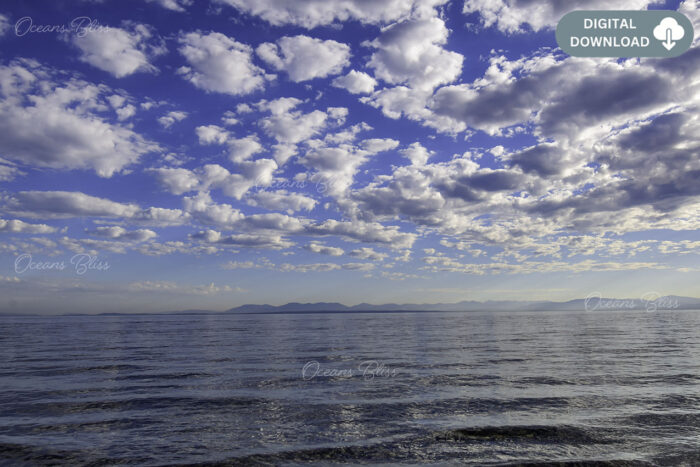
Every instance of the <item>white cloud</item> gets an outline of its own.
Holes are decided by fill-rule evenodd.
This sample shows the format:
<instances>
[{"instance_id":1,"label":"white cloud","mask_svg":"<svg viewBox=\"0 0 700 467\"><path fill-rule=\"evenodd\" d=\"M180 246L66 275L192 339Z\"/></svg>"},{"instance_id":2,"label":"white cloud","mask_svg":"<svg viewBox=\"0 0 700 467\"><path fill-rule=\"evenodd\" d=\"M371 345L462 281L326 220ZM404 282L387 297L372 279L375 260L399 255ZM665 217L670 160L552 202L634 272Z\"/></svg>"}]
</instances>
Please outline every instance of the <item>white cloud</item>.
<instances>
[{"instance_id":1,"label":"white cloud","mask_svg":"<svg viewBox=\"0 0 700 467\"><path fill-rule=\"evenodd\" d=\"M350 46L331 40L322 40L302 35L292 37L286 36L281 38L275 43L262 43L256 50L258 56L279 71L286 71L292 81L299 82L340 73L345 66L349 64L350 54Z\"/></svg>"},{"instance_id":2,"label":"white cloud","mask_svg":"<svg viewBox=\"0 0 700 467\"><path fill-rule=\"evenodd\" d=\"M165 52L163 44L155 39L150 28L142 24L130 25L130 30L105 26L101 31L82 35L75 35L72 43L81 50L81 60L113 75L118 78L130 75L137 72L154 72L158 70L149 62L149 58L159 55Z\"/></svg>"},{"instance_id":3,"label":"white cloud","mask_svg":"<svg viewBox=\"0 0 700 467\"><path fill-rule=\"evenodd\" d=\"M481 22L486 28L494 25L502 32L511 34L527 31L526 24L536 32L544 28L553 28L566 13L576 10L603 10L610 9L610 2L606 0L570 0L558 2L533 2L529 0L466 0L462 11L467 14L476 13L480 15ZM622 10L644 10L651 4L660 3L660 0L618 0L615 4L615 9Z\"/></svg>"},{"instance_id":4,"label":"white cloud","mask_svg":"<svg viewBox=\"0 0 700 467\"><path fill-rule=\"evenodd\" d=\"M136 223L155 226L182 225L188 220L188 216L180 210L152 207L144 209L133 203L121 203L85 194L81 192L53 191L21 191L5 197L2 201L2 210L22 217L51 219L58 218L92 217L105 218L120 218Z\"/></svg>"},{"instance_id":5,"label":"white cloud","mask_svg":"<svg viewBox=\"0 0 700 467\"><path fill-rule=\"evenodd\" d=\"M412 164L418 166L422 166L426 164L428 160L434 153L433 151L429 151L418 142L414 142L405 149L401 150L401 152L406 158L410 160Z\"/></svg>"},{"instance_id":6,"label":"white cloud","mask_svg":"<svg viewBox=\"0 0 700 467\"><path fill-rule=\"evenodd\" d=\"M221 119L222 123L227 126L233 126L238 124L239 120L235 117L235 113L231 111L226 111L223 115Z\"/></svg>"},{"instance_id":7,"label":"white cloud","mask_svg":"<svg viewBox=\"0 0 700 467\"><path fill-rule=\"evenodd\" d=\"M353 184L354 177L360 166L365 163L370 155L367 151L363 151L348 145L343 145L339 147L321 147L313 149L305 154L300 160L303 165L316 171L311 177L310 181L317 184L319 193L339 197Z\"/></svg>"},{"instance_id":8,"label":"white cloud","mask_svg":"<svg viewBox=\"0 0 700 467\"><path fill-rule=\"evenodd\" d=\"M362 148L370 153L374 154L387 151L394 149L399 146L399 141L387 138L373 138L371 139L364 140L360 143Z\"/></svg>"},{"instance_id":9,"label":"white cloud","mask_svg":"<svg viewBox=\"0 0 700 467\"><path fill-rule=\"evenodd\" d=\"M86 230L87 233L95 236L104 237L115 240L119 240L141 242L147 241L156 238L157 234L153 231L148 229L140 229L131 231L119 226L102 226L92 230Z\"/></svg>"},{"instance_id":10,"label":"white cloud","mask_svg":"<svg viewBox=\"0 0 700 467\"><path fill-rule=\"evenodd\" d=\"M199 143L203 145L216 144L224 144L228 140L229 136L228 131L223 128L216 125L207 125L205 126L198 126L195 131L199 139Z\"/></svg>"},{"instance_id":11,"label":"white cloud","mask_svg":"<svg viewBox=\"0 0 700 467\"><path fill-rule=\"evenodd\" d=\"M227 285L221 286L216 286L213 282L205 285L196 285L180 284L168 281L141 281L128 284L127 290L131 292L150 293L164 292L168 294L187 295L207 295L232 292L240 292L244 290L238 288L233 288Z\"/></svg>"},{"instance_id":12,"label":"white cloud","mask_svg":"<svg viewBox=\"0 0 700 467\"><path fill-rule=\"evenodd\" d=\"M192 215L194 219L205 225L231 228L245 217L240 211L227 204L215 204L208 193L200 193L195 196L184 198L183 203L185 211Z\"/></svg>"},{"instance_id":13,"label":"white cloud","mask_svg":"<svg viewBox=\"0 0 700 467\"><path fill-rule=\"evenodd\" d=\"M378 261L382 261L388 257L388 254L378 252L368 247L364 247L356 249L349 252L349 255L355 257L366 260Z\"/></svg>"},{"instance_id":14,"label":"white cloud","mask_svg":"<svg viewBox=\"0 0 700 467\"><path fill-rule=\"evenodd\" d=\"M159 227L185 225L190 219L188 214L179 209L173 209L154 207L151 207L140 210L128 219L135 223L151 226L161 226Z\"/></svg>"},{"instance_id":15,"label":"white cloud","mask_svg":"<svg viewBox=\"0 0 700 467\"><path fill-rule=\"evenodd\" d=\"M181 111L171 111L166 114L158 118L158 123L164 128L168 128L177 122L184 120L188 116L187 112Z\"/></svg>"},{"instance_id":16,"label":"white cloud","mask_svg":"<svg viewBox=\"0 0 700 467\"><path fill-rule=\"evenodd\" d=\"M238 247L272 249L276 250L289 248L295 244L279 235L271 234L262 235L260 234L237 234L225 236L218 232L211 230L198 232L191 237L205 242L220 245Z\"/></svg>"},{"instance_id":17,"label":"white cloud","mask_svg":"<svg viewBox=\"0 0 700 467\"><path fill-rule=\"evenodd\" d=\"M19 170L14 163L0 158L0 182L11 181L17 176L26 174Z\"/></svg>"},{"instance_id":18,"label":"white cloud","mask_svg":"<svg viewBox=\"0 0 700 467\"><path fill-rule=\"evenodd\" d=\"M197 174L188 169L180 168L160 168L158 169L153 169L162 185L170 192L177 195L197 190L202 188L202 183Z\"/></svg>"},{"instance_id":19,"label":"white cloud","mask_svg":"<svg viewBox=\"0 0 700 467\"><path fill-rule=\"evenodd\" d=\"M411 248L416 238L415 234L400 232L397 226L386 226L379 223L375 223L356 221L337 221L333 219L329 219L318 224L311 225L307 227L306 232L310 234L323 236L336 235L347 239L351 241L357 241L369 243L381 243L397 249Z\"/></svg>"},{"instance_id":20,"label":"white cloud","mask_svg":"<svg viewBox=\"0 0 700 467\"><path fill-rule=\"evenodd\" d=\"M307 250L315 253L333 256L341 256L346 252L341 248L335 247L331 247L318 242L312 242L303 247Z\"/></svg>"},{"instance_id":21,"label":"white cloud","mask_svg":"<svg viewBox=\"0 0 700 467\"><path fill-rule=\"evenodd\" d=\"M0 37L2 36L11 29L11 26L8 17L2 14L0 14Z\"/></svg>"},{"instance_id":22,"label":"white cloud","mask_svg":"<svg viewBox=\"0 0 700 467\"><path fill-rule=\"evenodd\" d=\"M243 12L258 16L274 25L292 24L302 26L310 29L320 25L326 25L338 21L356 20L363 23L378 24L395 21L416 11L430 10L437 5L443 4L447 0L397 0L375 1L352 0L216 0L236 8Z\"/></svg>"},{"instance_id":23,"label":"white cloud","mask_svg":"<svg viewBox=\"0 0 700 467\"><path fill-rule=\"evenodd\" d=\"M325 272L342 269L339 264L331 263L323 263L301 264L296 264L284 263L279 266L279 270L286 272L300 272L304 273L309 272Z\"/></svg>"},{"instance_id":24,"label":"white cloud","mask_svg":"<svg viewBox=\"0 0 700 467\"><path fill-rule=\"evenodd\" d=\"M156 3L165 8L173 11L182 12L186 11L186 7L192 6L194 0L147 0L147 1Z\"/></svg>"},{"instance_id":25,"label":"white cloud","mask_svg":"<svg viewBox=\"0 0 700 467\"><path fill-rule=\"evenodd\" d=\"M222 269L232 270L239 269L247 269L260 268L261 266L251 261L230 261L222 265Z\"/></svg>"},{"instance_id":26,"label":"white cloud","mask_svg":"<svg viewBox=\"0 0 700 467\"><path fill-rule=\"evenodd\" d=\"M139 207L134 204L126 204L84 194L80 192L54 191L21 191L10 196L5 205L5 209L25 217L44 218L62 218L87 216L98 217L131 217L139 211Z\"/></svg>"},{"instance_id":27,"label":"white cloud","mask_svg":"<svg viewBox=\"0 0 700 467\"><path fill-rule=\"evenodd\" d=\"M197 32L192 32L180 36L179 41L181 45L179 50L191 66L179 68L178 72L194 85L208 92L215 92L236 95L242 95L249 94L264 87L266 77L262 69L252 63L252 48L220 33L213 32L208 34Z\"/></svg>"},{"instance_id":28,"label":"white cloud","mask_svg":"<svg viewBox=\"0 0 700 467\"><path fill-rule=\"evenodd\" d=\"M281 143L288 143L295 144L306 140L320 132L326 125L328 116L324 111L317 110L307 113L291 110L301 102L296 99L279 99L265 104L266 108L270 109L272 115L264 118L260 121L260 125L267 135L274 138Z\"/></svg>"},{"instance_id":29,"label":"white cloud","mask_svg":"<svg viewBox=\"0 0 700 467\"><path fill-rule=\"evenodd\" d=\"M208 164L202 167L192 170L181 168L165 168L151 169L164 187L174 194L180 194L193 191L207 191L211 189L220 189L224 195L240 199L253 187L267 187L273 182L273 173L278 167L275 161L271 159L259 159L254 161L246 161L236 164L237 172L232 174L225 168L217 164Z\"/></svg>"},{"instance_id":30,"label":"white cloud","mask_svg":"<svg viewBox=\"0 0 700 467\"><path fill-rule=\"evenodd\" d=\"M347 74L337 78L332 81L333 86L345 89L352 94L368 94L372 92L377 84L377 81L368 74L354 70L352 70Z\"/></svg>"},{"instance_id":31,"label":"white cloud","mask_svg":"<svg viewBox=\"0 0 700 467\"><path fill-rule=\"evenodd\" d=\"M354 182L354 177L360 168L372 155L398 147L398 141L390 139L370 139L362 141L359 147L347 144L342 144L336 147L320 146L312 148L298 161L308 168L315 171L309 180L317 186L319 193L336 197L341 197Z\"/></svg>"},{"instance_id":32,"label":"white cloud","mask_svg":"<svg viewBox=\"0 0 700 467\"><path fill-rule=\"evenodd\" d=\"M16 233L43 234L53 233L59 230L54 227L49 226L45 224L32 224L24 222L20 220L8 220L0 219L0 232Z\"/></svg>"},{"instance_id":33,"label":"white cloud","mask_svg":"<svg viewBox=\"0 0 700 467\"><path fill-rule=\"evenodd\" d=\"M700 2L697 0L684 0L679 6L678 11L683 14L689 18L694 27L695 35L695 41L700 37Z\"/></svg>"},{"instance_id":34,"label":"white cloud","mask_svg":"<svg viewBox=\"0 0 700 467\"><path fill-rule=\"evenodd\" d=\"M50 78L56 73L52 70L44 68L34 61L22 60L0 67L0 122L0 152L4 157L35 166L68 169L93 169L99 176L108 177L137 161L142 155L159 149L158 145L148 141L128 127L107 122L101 113L112 106L107 99L115 94L105 86L98 86L76 79L58 82Z\"/></svg>"},{"instance_id":35,"label":"white cloud","mask_svg":"<svg viewBox=\"0 0 700 467\"><path fill-rule=\"evenodd\" d=\"M254 155L263 151L264 149L255 135L251 135L244 138L236 139L230 139L228 140L230 160L235 163L241 163L250 159Z\"/></svg>"},{"instance_id":36,"label":"white cloud","mask_svg":"<svg viewBox=\"0 0 700 467\"><path fill-rule=\"evenodd\" d=\"M376 49L367 65L374 69L375 77L391 84L408 84L411 88L421 90L431 90L437 86L454 81L461 73L463 57L458 53L445 50L441 47L446 44L449 32L442 19L434 17L407 20L394 24L384 29L379 37L366 44Z\"/></svg>"},{"instance_id":37,"label":"white cloud","mask_svg":"<svg viewBox=\"0 0 700 467\"><path fill-rule=\"evenodd\" d=\"M124 106L115 110L119 121L127 120L136 114L136 109L132 104L128 104Z\"/></svg>"},{"instance_id":38,"label":"white cloud","mask_svg":"<svg viewBox=\"0 0 700 467\"><path fill-rule=\"evenodd\" d=\"M278 190L276 191L259 191L250 196L247 201L250 205L262 207L269 210L280 211L284 211L290 214L299 211L311 211L318 202L314 199L299 193L291 193L285 190Z\"/></svg>"},{"instance_id":39,"label":"white cloud","mask_svg":"<svg viewBox=\"0 0 700 467\"><path fill-rule=\"evenodd\" d=\"M341 265L342 268L348 270L366 271L370 271L374 269L375 269L375 265L371 263L346 263Z\"/></svg>"}]
</instances>

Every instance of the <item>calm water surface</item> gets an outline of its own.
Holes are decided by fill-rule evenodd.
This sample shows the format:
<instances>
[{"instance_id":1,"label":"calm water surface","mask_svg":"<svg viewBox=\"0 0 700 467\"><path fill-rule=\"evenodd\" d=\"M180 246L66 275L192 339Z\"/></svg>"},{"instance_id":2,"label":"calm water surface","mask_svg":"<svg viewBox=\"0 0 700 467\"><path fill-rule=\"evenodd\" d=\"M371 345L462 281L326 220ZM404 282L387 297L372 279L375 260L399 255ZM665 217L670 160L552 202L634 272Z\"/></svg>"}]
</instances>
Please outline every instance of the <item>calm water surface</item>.
<instances>
[{"instance_id":1,"label":"calm water surface","mask_svg":"<svg viewBox=\"0 0 700 467\"><path fill-rule=\"evenodd\" d=\"M662 311L602 313L440 313L5 317L0 318L0 465L68 464L73 465L157 465L205 463L268 465L328 464L458 464L498 465L584 461L614 465L700 465L700 312Z\"/></svg>"}]
</instances>

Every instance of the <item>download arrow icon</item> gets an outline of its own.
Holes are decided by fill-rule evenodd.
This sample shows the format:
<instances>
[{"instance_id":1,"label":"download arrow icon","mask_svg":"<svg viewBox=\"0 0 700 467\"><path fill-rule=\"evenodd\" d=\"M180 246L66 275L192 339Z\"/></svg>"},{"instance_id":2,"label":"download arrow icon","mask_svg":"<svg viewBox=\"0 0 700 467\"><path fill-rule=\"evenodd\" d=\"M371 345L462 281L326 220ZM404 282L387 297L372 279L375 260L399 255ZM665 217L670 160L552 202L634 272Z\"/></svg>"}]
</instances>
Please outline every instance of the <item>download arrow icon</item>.
<instances>
[{"instance_id":1,"label":"download arrow icon","mask_svg":"<svg viewBox=\"0 0 700 467\"><path fill-rule=\"evenodd\" d=\"M685 29L679 24L675 18L671 17L665 17L653 30L653 34L656 39L660 41L663 46L669 51L674 48L677 42L685 36Z\"/></svg>"},{"instance_id":2,"label":"download arrow icon","mask_svg":"<svg viewBox=\"0 0 700 467\"><path fill-rule=\"evenodd\" d=\"M671 40L672 38L672 32L671 28L667 28L666 30L665 37L665 41L661 43L666 49L670 51L675 45L676 43Z\"/></svg>"}]
</instances>

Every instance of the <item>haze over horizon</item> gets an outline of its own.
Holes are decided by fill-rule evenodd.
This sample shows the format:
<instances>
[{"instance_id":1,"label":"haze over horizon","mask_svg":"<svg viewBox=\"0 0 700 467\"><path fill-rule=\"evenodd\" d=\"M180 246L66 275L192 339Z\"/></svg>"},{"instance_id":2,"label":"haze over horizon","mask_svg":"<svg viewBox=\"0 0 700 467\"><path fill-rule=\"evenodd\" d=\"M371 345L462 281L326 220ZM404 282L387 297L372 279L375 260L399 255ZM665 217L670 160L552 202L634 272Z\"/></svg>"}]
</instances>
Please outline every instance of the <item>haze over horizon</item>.
<instances>
[{"instance_id":1,"label":"haze over horizon","mask_svg":"<svg viewBox=\"0 0 700 467\"><path fill-rule=\"evenodd\" d=\"M419 0L363 1L189 0L87 0L38 4L11 0L0 5L0 312L142 312L199 309L223 310L245 304L302 302L379 303L452 303L467 300L541 300L561 302L599 293L604 297L641 298L646 294L700 296L700 91L699 2L623 0L616 9L677 9L693 21L697 37L687 53L672 59L573 58L558 50L553 28L569 10L607 8L608 1L579 0L532 9L528 2Z\"/></svg>"}]
</instances>

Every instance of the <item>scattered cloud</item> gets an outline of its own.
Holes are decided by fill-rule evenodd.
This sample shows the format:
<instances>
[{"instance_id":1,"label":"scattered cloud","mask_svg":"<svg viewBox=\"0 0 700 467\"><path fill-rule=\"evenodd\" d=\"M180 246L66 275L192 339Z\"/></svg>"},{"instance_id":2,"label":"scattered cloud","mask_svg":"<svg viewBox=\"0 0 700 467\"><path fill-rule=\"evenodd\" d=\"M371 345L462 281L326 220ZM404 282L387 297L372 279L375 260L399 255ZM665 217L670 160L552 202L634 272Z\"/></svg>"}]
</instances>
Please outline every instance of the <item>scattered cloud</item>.
<instances>
[{"instance_id":1,"label":"scattered cloud","mask_svg":"<svg viewBox=\"0 0 700 467\"><path fill-rule=\"evenodd\" d=\"M167 129L177 122L179 122L187 118L187 112L179 111L171 111L166 114L158 118L158 122L162 127Z\"/></svg>"},{"instance_id":2,"label":"scattered cloud","mask_svg":"<svg viewBox=\"0 0 700 467\"><path fill-rule=\"evenodd\" d=\"M107 86L93 84L77 79L64 79L54 70L48 69L31 60L19 60L0 67L0 94L3 98L0 104L0 151L5 158L36 166L60 169L93 169L100 177L109 177L138 161L142 155L158 150L159 146L140 135L127 126L117 123L112 123L101 113L107 106L112 107L108 100L114 94Z\"/></svg>"},{"instance_id":3,"label":"scattered cloud","mask_svg":"<svg viewBox=\"0 0 700 467\"><path fill-rule=\"evenodd\" d=\"M377 85L377 81L370 75L361 71L351 70L348 74L334 79L333 86L345 89L352 94L368 94L372 92Z\"/></svg>"},{"instance_id":4,"label":"scattered cloud","mask_svg":"<svg viewBox=\"0 0 700 467\"><path fill-rule=\"evenodd\" d=\"M275 43L263 43L256 48L257 55L278 71L285 71L293 82L300 82L323 77L340 73L344 67L350 63L350 46L331 40L322 40L302 35L292 37L286 36L281 38Z\"/></svg>"},{"instance_id":5,"label":"scattered cloud","mask_svg":"<svg viewBox=\"0 0 700 467\"><path fill-rule=\"evenodd\" d=\"M361 0L310 0L302 2L294 0L216 0L220 3L229 5L245 13L260 17L271 24L277 26L288 24L301 26L310 29L322 25L351 20L372 24L380 24L395 21L416 11L430 10L436 6L444 4L447 0L392 0L381 2L369 2Z\"/></svg>"},{"instance_id":6,"label":"scattered cloud","mask_svg":"<svg viewBox=\"0 0 700 467\"><path fill-rule=\"evenodd\" d=\"M81 52L80 60L120 78L139 72L156 72L157 68L150 63L150 59L166 52L164 42L156 35L151 27L143 24L129 24L127 29L112 27L105 27L97 33L79 34L74 35L72 42Z\"/></svg>"},{"instance_id":7,"label":"scattered cloud","mask_svg":"<svg viewBox=\"0 0 700 467\"><path fill-rule=\"evenodd\" d=\"M185 58L190 66L182 66L178 71L185 79L197 87L209 92L214 92L235 95L245 95L264 88L266 77L262 69L252 63L252 48L223 34L214 32L206 34L199 32L191 32L180 36L179 40L180 46L179 51Z\"/></svg>"}]
</instances>

